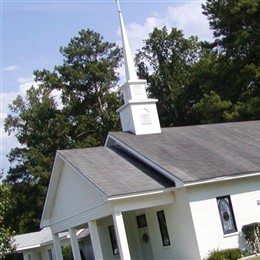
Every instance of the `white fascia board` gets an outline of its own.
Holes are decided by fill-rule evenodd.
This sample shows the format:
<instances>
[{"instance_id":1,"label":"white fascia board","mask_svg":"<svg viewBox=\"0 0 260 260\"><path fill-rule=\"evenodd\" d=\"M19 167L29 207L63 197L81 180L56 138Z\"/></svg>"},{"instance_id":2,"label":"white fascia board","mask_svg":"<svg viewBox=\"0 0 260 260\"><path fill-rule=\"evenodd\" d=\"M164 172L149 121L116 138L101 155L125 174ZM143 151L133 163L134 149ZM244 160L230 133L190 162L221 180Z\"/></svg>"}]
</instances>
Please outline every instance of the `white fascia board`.
<instances>
[{"instance_id":1,"label":"white fascia board","mask_svg":"<svg viewBox=\"0 0 260 260\"><path fill-rule=\"evenodd\" d=\"M147 196L152 195L165 193L174 191L178 188L174 187L171 187L173 188L167 188L158 190L143 192L137 193L133 193L124 195L112 196L107 199L107 201L111 201L122 200L135 198Z\"/></svg>"},{"instance_id":2,"label":"white fascia board","mask_svg":"<svg viewBox=\"0 0 260 260\"><path fill-rule=\"evenodd\" d=\"M29 246L18 248L16 248L17 253L18 252L21 252L32 249L37 248L38 248L42 245L38 244L36 245Z\"/></svg>"},{"instance_id":3,"label":"white fascia board","mask_svg":"<svg viewBox=\"0 0 260 260\"><path fill-rule=\"evenodd\" d=\"M41 228L48 227L50 223L50 217L52 209L53 203L54 197L55 199L57 185L59 181L60 173L62 169L63 165L63 162L58 153L58 151L57 150L56 154L52 170L48 188L47 193L45 200L44 206L42 214L40 225Z\"/></svg>"},{"instance_id":4,"label":"white fascia board","mask_svg":"<svg viewBox=\"0 0 260 260\"><path fill-rule=\"evenodd\" d=\"M189 183L184 183L184 187L188 187L193 186L207 184L220 182L232 180L245 178L257 176L260 176L260 172L255 172L257 173L248 173L229 176L225 176L219 177L214 178L205 180L191 182Z\"/></svg>"},{"instance_id":5,"label":"white fascia board","mask_svg":"<svg viewBox=\"0 0 260 260\"><path fill-rule=\"evenodd\" d=\"M131 154L145 163L149 166L156 170L166 177L175 182L176 186L176 187L180 187L184 186L184 184L181 180L164 169L155 163L143 156L139 153L124 143L120 141L113 136L109 134L108 133L107 139L105 143L105 146L109 147L109 141L110 143L112 139L113 141L113 143L118 145L127 151Z\"/></svg>"}]
</instances>

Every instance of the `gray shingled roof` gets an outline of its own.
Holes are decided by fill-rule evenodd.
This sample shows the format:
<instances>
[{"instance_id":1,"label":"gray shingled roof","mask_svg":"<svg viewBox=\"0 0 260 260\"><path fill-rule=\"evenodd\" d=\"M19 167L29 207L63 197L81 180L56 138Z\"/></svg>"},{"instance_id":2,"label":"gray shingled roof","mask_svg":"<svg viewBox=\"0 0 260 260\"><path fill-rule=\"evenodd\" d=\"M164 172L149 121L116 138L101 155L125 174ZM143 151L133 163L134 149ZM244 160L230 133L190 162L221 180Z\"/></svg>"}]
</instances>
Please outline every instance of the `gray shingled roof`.
<instances>
[{"instance_id":1,"label":"gray shingled roof","mask_svg":"<svg viewBox=\"0 0 260 260\"><path fill-rule=\"evenodd\" d=\"M76 149L58 151L58 153L68 161L72 165L94 185L108 196L112 196L157 190L162 188L174 186L174 183L162 176L155 178L155 174L154 170L145 167L139 162L130 157L127 157L124 152L115 148L99 147L94 148Z\"/></svg>"},{"instance_id":2,"label":"gray shingled roof","mask_svg":"<svg viewBox=\"0 0 260 260\"><path fill-rule=\"evenodd\" d=\"M40 247L47 244L51 244L53 241L52 233L50 227L46 227L41 230L37 232L34 232L22 234L14 236L14 243L16 247L16 252L20 252L31 249ZM89 236L89 229L83 229L78 231L77 234L77 238L80 239ZM69 232L67 231L68 232L63 232L59 233L59 236L60 240L67 239L69 239L68 234L69 236Z\"/></svg>"},{"instance_id":3,"label":"gray shingled roof","mask_svg":"<svg viewBox=\"0 0 260 260\"><path fill-rule=\"evenodd\" d=\"M132 149L144 157L163 168L184 182L189 182L205 180L218 177L250 173L260 172L260 121L251 121L247 122L242 122L204 125L168 128L162 129L162 134L146 135L137 136L130 133L118 132L114 133L110 133L113 139L119 140Z\"/></svg>"},{"instance_id":4,"label":"gray shingled roof","mask_svg":"<svg viewBox=\"0 0 260 260\"><path fill-rule=\"evenodd\" d=\"M14 242L16 246L16 251L20 251L32 248L39 247L41 244L46 243L52 241L52 235L51 231L49 227L47 227L38 232L35 232L24 234L14 236Z\"/></svg>"}]
</instances>

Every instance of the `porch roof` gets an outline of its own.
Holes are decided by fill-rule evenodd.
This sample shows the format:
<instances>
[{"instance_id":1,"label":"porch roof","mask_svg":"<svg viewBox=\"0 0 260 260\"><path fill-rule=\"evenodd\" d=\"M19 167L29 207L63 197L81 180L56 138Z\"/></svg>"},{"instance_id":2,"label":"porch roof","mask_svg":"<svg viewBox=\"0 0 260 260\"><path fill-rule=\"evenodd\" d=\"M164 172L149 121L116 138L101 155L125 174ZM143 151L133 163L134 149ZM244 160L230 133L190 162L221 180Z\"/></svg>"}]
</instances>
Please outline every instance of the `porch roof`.
<instances>
[{"instance_id":1,"label":"porch roof","mask_svg":"<svg viewBox=\"0 0 260 260\"><path fill-rule=\"evenodd\" d=\"M46 227L41 230L36 232L27 233L14 236L14 242L16 246L16 250L17 252L21 252L27 250L40 247L44 244L47 244L52 243L52 236L51 229L48 227ZM63 238L67 236L68 234L68 232L64 232L64 233L59 234L60 238Z\"/></svg>"},{"instance_id":2,"label":"porch roof","mask_svg":"<svg viewBox=\"0 0 260 260\"><path fill-rule=\"evenodd\" d=\"M152 191L175 186L175 183L162 175L157 173L154 169L148 167L136 159L118 148L114 147L109 148L107 147L98 147L89 149L88 148L80 149L74 149L58 151L58 155L63 158L88 180L108 197L113 196Z\"/></svg>"},{"instance_id":3,"label":"porch roof","mask_svg":"<svg viewBox=\"0 0 260 260\"><path fill-rule=\"evenodd\" d=\"M187 183L197 181L207 180L220 177L254 173L260 173L260 121L213 124L180 127L164 128L160 134L146 135L136 135L124 132L114 132L110 133L108 138L111 138L117 142L129 148L142 157L152 162L181 180L182 182Z\"/></svg>"}]
</instances>

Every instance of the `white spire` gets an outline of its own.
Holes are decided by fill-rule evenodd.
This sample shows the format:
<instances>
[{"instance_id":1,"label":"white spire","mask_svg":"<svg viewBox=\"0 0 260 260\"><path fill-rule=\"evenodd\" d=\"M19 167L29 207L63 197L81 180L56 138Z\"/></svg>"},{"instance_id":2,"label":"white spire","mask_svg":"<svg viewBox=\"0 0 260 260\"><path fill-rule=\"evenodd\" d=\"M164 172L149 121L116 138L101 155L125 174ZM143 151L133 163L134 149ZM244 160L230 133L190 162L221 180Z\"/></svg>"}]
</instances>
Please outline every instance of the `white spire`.
<instances>
[{"instance_id":1,"label":"white spire","mask_svg":"<svg viewBox=\"0 0 260 260\"><path fill-rule=\"evenodd\" d=\"M121 31L123 48L125 64L126 80L136 80L137 78L136 70L135 69L133 60L132 56L128 39L126 32L126 31L123 18L122 13L119 2L119 0L116 0L118 6L118 10L120 22L120 27Z\"/></svg>"},{"instance_id":2,"label":"white spire","mask_svg":"<svg viewBox=\"0 0 260 260\"><path fill-rule=\"evenodd\" d=\"M122 14L121 9L119 4L119 0L116 0L118 7L123 48L125 64L126 77L126 81L121 87L124 99L124 104L116 111L120 113L121 124L123 131L129 131L137 135L146 134L151 134L160 133L161 131L156 105L157 99L148 99L146 91L146 80L138 79L134 64L126 32Z\"/></svg>"}]
</instances>

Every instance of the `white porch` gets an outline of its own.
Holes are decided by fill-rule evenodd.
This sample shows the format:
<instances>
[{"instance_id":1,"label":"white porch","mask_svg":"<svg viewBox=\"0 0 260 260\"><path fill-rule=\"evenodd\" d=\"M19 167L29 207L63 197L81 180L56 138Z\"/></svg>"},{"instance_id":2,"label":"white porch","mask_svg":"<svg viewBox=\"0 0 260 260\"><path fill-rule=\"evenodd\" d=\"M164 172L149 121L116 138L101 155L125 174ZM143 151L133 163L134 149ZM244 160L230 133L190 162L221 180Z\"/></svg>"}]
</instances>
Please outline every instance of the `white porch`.
<instances>
[{"instance_id":1,"label":"white porch","mask_svg":"<svg viewBox=\"0 0 260 260\"><path fill-rule=\"evenodd\" d=\"M159 247L171 249L171 245L164 247L163 244L156 212L159 211L164 210L167 224L171 222L168 218L170 214L174 198L173 194L170 192L168 193L151 195L143 197L129 198L127 203L120 200L106 202L112 205L114 212L110 215L88 221L69 228L70 237L70 241L73 253L74 259L81 259L78 241L77 242L76 231L81 228L89 228L92 247L95 259L147 259L152 260L154 257L153 248ZM52 228L56 259L62 259L61 247L58 239L58 232L55 230L57 225L53 225ZM146 223L143 223L139 228L137 218L142 215L142 220L145 219ZM157 244L157 246L153 246L152 243Z\"/></svg>"}]
</instances>

